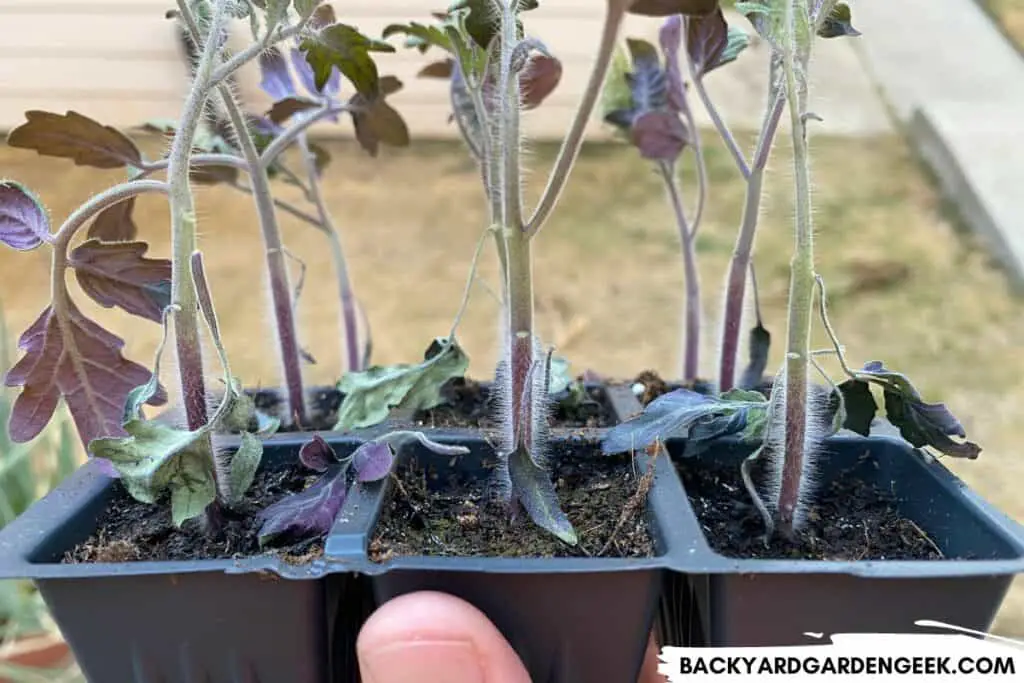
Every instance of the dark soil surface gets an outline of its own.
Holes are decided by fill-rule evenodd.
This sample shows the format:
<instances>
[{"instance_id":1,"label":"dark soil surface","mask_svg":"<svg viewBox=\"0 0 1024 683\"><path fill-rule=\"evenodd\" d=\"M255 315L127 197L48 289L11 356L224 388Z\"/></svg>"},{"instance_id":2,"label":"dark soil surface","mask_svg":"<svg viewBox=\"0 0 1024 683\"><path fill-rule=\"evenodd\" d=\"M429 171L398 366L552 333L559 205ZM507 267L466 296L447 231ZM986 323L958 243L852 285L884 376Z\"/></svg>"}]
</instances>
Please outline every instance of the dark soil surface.
<instances>
[{"instance_id":1,"label":"dark soil surface","mask_svg":"<svg viewBox=\"0 0 1024 683\"><path fill-rule=\"evenodd\" d=\"M450 428L460 427L469 428L493 428L498 426L493 419L494 409L486 387L474 380L462 379L451 382L442 390L448 403L429 410L421 411L414 416L416 426ZM598 388L587 389L587 397L578 403L567 399L553 405L551 426L567 428L595 428L611 426L615 422L614 415L605 400L603 390Z\"/></svg>"},{"instance_id":2,"label":"dark soil surface","mask_svg":"<svg viewBox=\"0 0 1024 683\"><path fill-rule=\"evenodd\" d=\"M817 493L815 502L807 514L807 522L798 540L793 543L776 535L766 547L763 538L765 525L743 486L738 466L714 465L683 462L677 468L704 532L714 550L724 556L754 559L792 559L846 561L873 560L936 560L944 558L935 543L914 522L900 515L894 495L854 476L839 476L835 482Z\"/></svg>"},{"instance_id":3,"label":"dark soil surface","mask_svg":"<svg viewBox=\"0 0 1024 683\"><path fill-rule=\"evenodd\" d=\"M99 518L96 533L66 554L63 562L68 563L92 563L229 559L264 554L258 543L259 523L256 518L258 511L288 494L303 490L316 475L309 476L297 467L259 472L238 510L226 510L222 512L223 528L216 536L205 533L201 518L190 520L179 529L172 522L169 501L154 505L142 504L134 500L120 484L116 484L116 494ZM322 552L322 541L316 540L273 551L288 561L300 564L318 557Z\"/></svg>"},{"instance_id":4,"label":"dark soil surface","mask_svg":"<svg viewBox=\"0 0 1024 683\"><path fill-rule=\"evenodd\" d=\"M309 418L310 424L297 427L292 420L286 420L286 416L282 414L285 402L279 390L261 390L254 393L254 399L257 409L264 413L281 419L283 425L279 431L283 433L302 431L330 431L337 422L337 412L343 400L343 394L334 387L317 387L312 392L308 401Z\"/></svg>"},{"instance_id":5,"label":"dark soil surface","mask_svg":"<svg viewBox=\"0 0 1024 683\"><path fill-rule=\"evenodd\" d=\"M396 474L392 483L390 500L386 505L370 548L371 559L382 563L394 556L413 555L479 557L483 556L548 557L590 556L640 558L653 556L654 548L646 520L646 495L653 480L653 472L643 478L635 476L630 458L588 457L595 453L576 453L555 468L555 482L561 505L581 540L574 549L536 526L523 513L513 522L482 477L471 482L452 474L445 483L436 470L407 467Z\"/></svg>"},{"instance_id":6,"label":"dark soil surface","mask_svg":"<svg viewBox=\"0 0 1024 683\"><path fill-rule=\"evenodd\" d=\"M713 389L712 384L705 380L697 380L693 382L686 383L675 381L669 382L662 378L657 372L649 370L641 373L634 378L630 384L634 386L638 384L642 385L644 391L637 397L641 404L645 406L660 396L680 388L685 388L703 394L709 394ZM766 381L754 388L765 395L770 395L772 381Z\"/></svg>"}]
</instances>

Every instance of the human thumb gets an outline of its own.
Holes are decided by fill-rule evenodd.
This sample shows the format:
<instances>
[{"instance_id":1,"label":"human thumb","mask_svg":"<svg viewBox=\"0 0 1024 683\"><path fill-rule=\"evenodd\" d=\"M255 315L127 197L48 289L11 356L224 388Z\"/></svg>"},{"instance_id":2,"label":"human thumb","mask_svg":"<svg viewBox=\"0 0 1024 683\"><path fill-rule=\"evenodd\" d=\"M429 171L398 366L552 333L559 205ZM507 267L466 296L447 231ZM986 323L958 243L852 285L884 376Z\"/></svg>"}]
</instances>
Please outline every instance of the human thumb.
<instances>
[{"instance_id":1,"label":"human thumb","mask_svg":"<svg viewBox=\"0 0 1024 683\"><path fill-rule=\"evenodd\" d=\"M420 592L397 597L385 603L373 613L361 629L357 642L357 651L362 679L366 683L530 683L529 676L515 652L494 625L477 609L468 603L452 596L433 592Z\"/></svg>"}]
</instances>

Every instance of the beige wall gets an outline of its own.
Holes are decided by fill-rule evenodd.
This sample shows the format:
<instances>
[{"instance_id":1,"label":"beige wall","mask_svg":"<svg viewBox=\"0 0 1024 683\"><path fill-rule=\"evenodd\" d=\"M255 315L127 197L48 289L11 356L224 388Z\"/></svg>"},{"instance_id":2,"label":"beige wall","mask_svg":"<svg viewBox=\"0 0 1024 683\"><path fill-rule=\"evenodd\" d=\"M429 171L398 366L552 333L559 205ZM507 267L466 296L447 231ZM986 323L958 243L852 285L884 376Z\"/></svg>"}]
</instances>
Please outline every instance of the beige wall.
<instances>
[{"instance_id":1,"label":"beige wall","mask_svg":"<svg viewBox=\"0 0 1024 683\"><path fill-rule=\"evenodd\" d=\"M20 124L25 108L59 111L73 109L115 126L132 126L147 119L176 117L186 75L177 50L173 24L164 18L164 11L174 5L170 0L0 0L0 129ZM531 15L530 31L545 42L565 61L564 81L542 110L529 115L528 128L536 136L560 135L564 131L589 69L589 58L600 33L600 12L605 4L599 0L550 0ZM451 135L454 129L447 124L448 107L445 86L439 81L414 77L427 59L414 51L400 50L398 54L380 56L381 72L396 74L407 86L393 101L407 119L414 135L433 137ZM448 0L347 0L333 3L341 19L359 26L366 34L379 36L386 24L411 19L430 21L429 13L446 5ZM265 102L256 88L256 74L250 69L243 75L244 95L250 102ZM348 135L348 125L334 125L321 132ZM243 38L247 29L240 25L237 37Z\"/></svg>"}]
</instances>

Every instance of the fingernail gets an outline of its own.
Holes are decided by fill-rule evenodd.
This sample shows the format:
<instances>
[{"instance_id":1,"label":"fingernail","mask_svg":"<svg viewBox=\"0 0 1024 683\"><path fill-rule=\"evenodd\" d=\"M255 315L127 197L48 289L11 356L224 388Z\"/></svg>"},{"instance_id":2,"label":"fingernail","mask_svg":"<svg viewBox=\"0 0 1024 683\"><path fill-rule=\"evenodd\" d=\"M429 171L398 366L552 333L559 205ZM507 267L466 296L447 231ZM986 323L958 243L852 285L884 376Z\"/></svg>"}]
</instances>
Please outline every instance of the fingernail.
<instances>
[{"instance_id":1,"label":"fingernail","mask_svg":"<svg viewBox=\"0 0 1024 683\"><path fill-rule=\"evenodd\" d=\"M484 683L483 671L476 650L469 641L406 641L382 646L360 654L360 664L365 683Z\"/></svg>"}]
</instances>

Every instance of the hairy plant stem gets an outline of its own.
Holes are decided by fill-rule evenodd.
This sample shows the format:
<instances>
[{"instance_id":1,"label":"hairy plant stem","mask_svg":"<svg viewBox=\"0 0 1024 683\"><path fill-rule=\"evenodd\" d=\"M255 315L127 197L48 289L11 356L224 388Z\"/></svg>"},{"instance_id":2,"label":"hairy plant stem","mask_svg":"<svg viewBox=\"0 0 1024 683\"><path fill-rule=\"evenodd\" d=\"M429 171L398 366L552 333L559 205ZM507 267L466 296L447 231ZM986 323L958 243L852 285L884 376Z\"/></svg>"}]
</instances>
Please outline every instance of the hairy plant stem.
<instances>
[{"instance_id":1,"label":"hairy plant stem","mask_svg":"<svg viewBox=\"0 0 1024 683\"><path fill-rule=\"evenodd\" d=\"M780 87L773 85L770 91L769 103L753 160L746 172L746 187L743 214L727 277L721 342L718 381L720 391L734 389L747 278L751 263L754 242L761 207L763 176L785 104L785 98ZM747 168L744 162L740 170Z\"/></svg>"},{"instance_id":2,"label":"hairy plant stem","mask_svg":"<svg viewBox=\"0 0 1024 683\"><path fill-rule=\"evenodd\" d=\"M498 102L498 136L499 162L492 165L500 180L501 220L506 268L508 356L509 368L511 422L517 443L510 444L514 449L521 444L529 445L534 417L531 405L522 405L524 396L530 396L526 386L532 376L534 343L533 320L534 309L530 236L523 225L520 156L520 80L512 65L513 52L518 41L515 10L518 0L502 0Z\"/></svg>"},{"instance_id":3,"label":"hairy plant stem","mask_svg":"<svg viewBox=\"0 0 1024 683\"><path fill-rule=\"evenodd\" d=\"M579 103L568 133L564 140L538 205L527 223L527 232L534 236L544 225L558 201L567 181L580 149L586 127L602 89L611 63L623 19L633 0L615 0L607 2L603 27L596 60L594 64L585 90Z\"/></svg>"},{"instance_id":4,"label":"hairy plant stem","mask_svg":"<svg viewBox=\"0 0 1024 683\"><path fill-rule=\"evenodd\" d=\"M191 266L191 257L196 248L196 224L194 200L189 178L190 160L194 139L210 89L210 81L218 56L218 36L225 21L227 0L216 0L201 57L179 121L179 126L168 157L167 171L171 214L173 268L171 302L180 309L175 318L175 335L182 392L189 429L196 430L205 425L208 418L198 313L198 304ZM179 9L187 10L187 3L179 0Z\"/></svg>"},{"instance_id":5,"label":"hairy plant stem","mask_svg":"<svg viewBox=\"0 0 1024 683\"><path fill-rule=\"evenodd\" d=\"M250 180L264 245L285 384L290 410L287 418L294 418L300 427L308 423L302 374L301 358L285 253L276 214L267 168L263 163L252 137L246 118L234 96L228 87L220 86L218 90L233 127L239 147L250 171Z\"/></svg>"},{"instance_id":6,"label":"hairy plant stem","mask_svg":"<svg viewBox=\"0 0 1024 683\"><path fill-rule=\"evenodd\" d=\"M800 492L806 463L807 401L813 295L815 284L809 162L805 121L806 89L806 80L807 58L811 37L805 0L787 0L783 65L787 103L791 121L796 197L796 248L791 264L785 394L785 440L782 479L778 503L778 511L781 533L793 537ZM798 50L802 58L798 65Z\"/></svg>"},{"instance_id":7,"label":"hairy plant stem","mask_svg":"<svg viewBox=\"0 0 1024 683\"><path fill-rule=\"evenodd\" d=\"M343 357L346 363L345 372L363 371L366 360L361 353L358 334L356 301L340 234L334 223L321 190L315 156L310 148L307 135L303 132L297 139L303 158L308 178L311 198L319 216L319 224L329 243L336 276L344 336Z\"/></svg>"},{"instance_id":8,"label":"hairy plant stem","mask_svg":"<svg viewBox=\"0 0 1024 683\"><path fill-rule=\"evenodd\" d=\"M190 161L194 140L211 87L210 82L218 59L219 45L218 38L226 21L227 0L215 0L212 15L205 42L197 34L196 45L204 45L190 90L187 96L168 158L167 172L172 232L172 273L171 304L178 307L174 325L181 386L189 430L199 430L207 424L208 416L198 311L199 303L192 268L192 255L197 249L195 205L190 180ZM199 449L208 456L211 470L216 478L215 456L210 435L207 431L199 440ZM220 528L221 512L215 501L206 510L207 529L214 530ZM191 16L187 1L177 0L182 16Z\"/></svg>"},{"instance_id":9,"label":"hairy plant stem","mask_svg":"<svg viewBox=\"0 0 1024 683\"><path fill-rule=\"evenodd\" d=\"M700 284L697 269L695 249L695 232L688 224L676 175L674 164L662 161L659 166L674 212L679 233L684 266L685 292L683 322L684 338L683 363L683 381L689 382L696 381L699 369L699 359L701 324Z\"/></svg>"}]
</instances>

